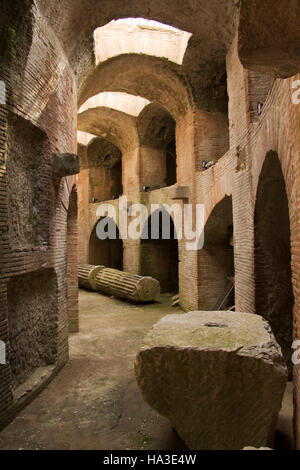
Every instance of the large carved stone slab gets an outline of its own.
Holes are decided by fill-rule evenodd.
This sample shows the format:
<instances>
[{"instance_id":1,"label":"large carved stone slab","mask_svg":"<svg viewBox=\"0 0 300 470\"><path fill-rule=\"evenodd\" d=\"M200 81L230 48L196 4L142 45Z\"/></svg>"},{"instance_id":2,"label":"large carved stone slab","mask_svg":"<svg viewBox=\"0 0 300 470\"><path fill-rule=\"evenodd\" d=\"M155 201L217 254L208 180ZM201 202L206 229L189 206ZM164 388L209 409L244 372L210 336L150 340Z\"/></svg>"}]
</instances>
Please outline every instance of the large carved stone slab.
<instances>
[{"instance_id":1,"label":"large carved stone slab","mask_svg":"<svg viewBox=\"0 0 300 470\"><path fill-rule=\"evenodd\" d=\"M213 312L209 311L169 315L161 320L150 330L136 359L135 369L137 381L144 398L156 411L170 420L172 425L190 449L208 450L223 449L242 449L247 446L260 447L268 445L272 447L275 428L287 379L287 371L280 349L267 322L260 316L252 314L233 312Z\"/></svg>"}]
</instances>

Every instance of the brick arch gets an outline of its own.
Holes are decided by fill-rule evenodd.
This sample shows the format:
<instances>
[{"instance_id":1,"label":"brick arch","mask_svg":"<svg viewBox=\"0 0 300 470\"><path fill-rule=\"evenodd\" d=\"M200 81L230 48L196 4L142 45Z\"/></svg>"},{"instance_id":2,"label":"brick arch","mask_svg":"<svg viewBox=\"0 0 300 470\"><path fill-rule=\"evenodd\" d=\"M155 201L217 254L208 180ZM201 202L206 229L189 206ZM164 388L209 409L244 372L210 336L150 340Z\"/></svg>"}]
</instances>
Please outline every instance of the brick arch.
<instances>
[{"instance_id":1,"label":"brick arch","mask_svg":"<svg viewBox=\"0 0 300 470\"><path fill-rule=\"evenodd\" d=\"M166 59L138 54L126 54L114 57L100 64L90 73L79 92L78 103L79 107L90 98L104 91L113 92L121 92L143 97L152 102L156 102L168 111L172 116L176 120L183 116L194 107L192 88L182 68Z\"/></svg>"},{"instance_id":2,"label":"brick arch","mask_svg":"<svg viewBox=\"0 0 300 470\"><path fill-rule=\"evenodd\" d=\"M138 133L136 127L136 118L124 112L101 106L103 107L90 108L78 114L78 130L80 131L89 133L100 137L105 136L106 141L107 140L117 147L124 153L137 147L139 143Z\"/></svg>"},{"instance_id":3,"label":"brick arch","mask_svg":"<svg viewBox=\"0 0 300 470\"><path fill-rule=\"evenodd\" d=\"M214 207L207 218L204 229L204 244L202 249L198 253L198 299L199 309L204 310L221 310L219 309L234 306L234 294L232 286L234 275L233 229L233 220L232 197L225 195Z\"/></svg>"},{"instance_id":4,"label":"brick arch","mask_svg":"<svg viewBox=\"0 0 300 470\"><path fill-rule=\"evenodd\" d=\"M161 292L178 293L178 243L174 221L168 210L164 206L152 212L145 223L143 228L140 248L141 250L141 275L150 276L158 280L161 286ZM151 239L151 221L155 220L151 218L156 214L159 216L156 220L159 221L158 235L159 239ZM167 217L170 224L170 239L163 239L162 223L163 217Z\"/></svg>"},{"instance_id":5,"label":"brick arch","mask_svg":"<svg viewBox=\"0 0 300 470\"><path fill-rule=\"evenodd\" d=\"M126 2L103 0L100 8L95 8L95 0L62 0L54 6L52 1L36 0L42 14L47 20L63 46L66 54L77 78L77 84L79 85L85 82L87 75L94 67L95 61L93 42L93 33L96 28L103 26L114 19L129 18L133 17L159 21L164 24L170 25L193 34L188 44L183 63L184 70L189 71L191 79L196 78L197 72L201 71L201 81L195 80L193 88L197 94L202 84L206 90L212 85L216 91L215 82L216 74L218 79L224 74L224 63L227 50L233 39L238 21L239 3L232 0L221 2L217 0L190 2L183 15L182 2L178 0L167 0L163 4L158 0L152 1L150 5L148 0L135 0Z\"/></svg>"},{"instance_id":6,"label":"brick arch","mask_svg":"<svg viewBox=\"0 0 300 470\"><path fill-rule=\"evenodd\" d=\"M119 228L115 222L111 217L100 217L97 221L92 230L90 234L89 241L89 263L95 265L103 265L107 267L122 270L123 268L123 242L120 236ZM114 224L116 231L116 239L110 239L108 238L104 240L99 239L96 232L98 223L104 219L110 219L110 223Z\"/></svg>"},{"instance_id":7,"label":"brick arch","mask_svg":"<svg viewBox=\"0 0 300 470\"><path fill-rule=\"evenodd\" d=\"M280 161L276 152L270 151L266 155L259 177L256 194L254 220L255 286L255 307L256 313L266 318L269 322L280 346L290 370L292 373L291 355L292 351L291 346L293 335L293 311L294 299L292 283L291 256L291 234L289 205L285 182Z\"/></svg>"}]
</instances>

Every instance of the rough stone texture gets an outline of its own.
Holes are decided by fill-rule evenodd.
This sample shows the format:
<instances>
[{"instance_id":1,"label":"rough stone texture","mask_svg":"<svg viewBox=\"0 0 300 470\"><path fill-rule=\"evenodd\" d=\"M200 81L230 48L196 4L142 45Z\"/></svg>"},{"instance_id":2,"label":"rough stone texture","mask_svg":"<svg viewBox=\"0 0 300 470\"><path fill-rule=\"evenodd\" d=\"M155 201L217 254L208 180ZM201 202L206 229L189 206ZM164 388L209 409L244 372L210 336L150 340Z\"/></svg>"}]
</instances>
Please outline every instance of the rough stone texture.
<instances>
[{"instance_id":1,"label":"rough stone texture","mask_svg":"<svg viewBox=\"0 0 300 470\"><path fill-rule=\"evenodd\" d=\"M66 153L64 154L54 154L53 157L52 166L54 175L61 178L67 176L78 174L80 171L80 163L78 155Z\"/></svg>"},{"instance_id":2,"label":"rough stone texture","mask_svg":"<svg viewBox=\"0 0 300 470\"><path fill-rule=\"evenodd\" d=\"M276 77L286 78L299 73L300 69L299 63L300 55L299 47L300 35L299 24L300 6L298 1L292 0L241 0L239 32L239 56L244 66L249 69L267 73L271 73Z\"/></svg>"},{"instance_id":3,"label":"rough stone texture","mask_svg":"<svg viewBox=\"0 0 300 470\"><path fill-rule=\"evenodd\" d=\"M199 312L182 315L169 315L158 322L149 332L137 357L135 366L137 381L145 400L162 415L168 417L174 427L190 449L209 450L242 449L246 446L262 447L271 444L287 378L287 371L278 345L267 322L257 315L241 313L221 312Z\"/></svg>"},{"instance_id":4,"label":"rough stone texture","mask_svg":"<svg viewBox=\"0 0 300 470\"><path fill-rule=\"evenodd\" d=\"M49 180L51 173L49 143L46 133L34 125L30 121L9 113L8 132L7 166L9 217L9 234L11 243L14 248L21 248L49 243L50 228L49 223L51 212L51 203L52 195Z\"/></svg>"},{"instance_id":5,"label":"rough stone texture","mask_svg":"<svg viewBox=\"0 0 300 470\"><path fill-rule=\"evenodd\" d=\"M56 285L56 277L54 272L50 270L27 274L13 278L8 285L8 318L10 337L10 351L9 355L13 380L14 389L24 382L37 367L54 364L56 356L56 337L57 300L55 295Z\"/></svg>"}]
</instances>

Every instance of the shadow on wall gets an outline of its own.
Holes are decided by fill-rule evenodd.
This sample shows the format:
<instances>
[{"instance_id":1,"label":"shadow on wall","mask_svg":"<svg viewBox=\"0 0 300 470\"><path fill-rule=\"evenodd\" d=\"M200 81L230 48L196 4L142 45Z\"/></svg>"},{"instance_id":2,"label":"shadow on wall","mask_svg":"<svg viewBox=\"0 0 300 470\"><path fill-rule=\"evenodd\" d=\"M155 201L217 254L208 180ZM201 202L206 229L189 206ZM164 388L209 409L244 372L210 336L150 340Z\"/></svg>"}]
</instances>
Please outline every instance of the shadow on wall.
<instances>
[{"instance_id":1,"label":"shadow on wall","mask_svg":"<svg viewBox=\"0 0 300 470\"><path fill-rule=\"evenodd\" d=\"M120 150L115 146L103 138L97 138L92 141L88 147L89 186L90 188L90 193L89 195L90 201L96 200L98 202L106 201L120 196L123 192L122 183L122 155Z\"/></svg>"},{"instance_id":2,"label":"shadow on wall","mask_svg":"<svg viewBox=\"0 0 300 470\"><path fill-rule=\"evenodd\" d=\"M116 239L110 239L108 238L104 240L99 239L96 232L97 228L98 221L93 230L90 237L89 246L89 263L93 265L103 265L112 268L122 270L123 268L123 243L120 238L119 230L114 221L110 218L110 224L114 224L116 229Z\"/></svg>"},{"instance_id":3,"label":"shadow on wall","mask_svg":"<svg viewBox=\"0 0 300 470\"><path fill-rule=\"evenodd\" d=\"M157 209L148 219L143 228L141 246L141 275L146 276L150 276L156 279L160 282L162 293L178 293L178 242L176 237L176 233L173 221L168 212L164 209ZM154 223L159 223L159 231L157 239L151 239L151 228ZM162 229L163 219L164 221L164 226L170 226L170 239L164 239Z\"/></svg>"},{"instance_id":4,"label":"shadow on wall","mask_svg":"<svg viewBox=\"0 0 300 470\"><path fill-rule=\"evenodd\" d=\"M263 316L270 324L277 340L281 347L292 376L291 348L293 329L293 309L294 301L291 277L291 260L289 211L285 183L279 159L277 153L271 151L267 155L260 175L257 192L255 210L255 291L256 313Z\"/></svg>"},{"instance_id":5,"label":"shadow on wall","mask_svg":"<svg viewBox=\"0 0 300 470\"><path fill-rule=\"evenodd\" d=\"M198 275L199 283L198 288L199 310L221 310L234 306L234 267L233 236L233 226L232 197L226 196L216 205L208 219L205 226L205 233L204 246L198 253Z\"/></svg>"}]
</instances>

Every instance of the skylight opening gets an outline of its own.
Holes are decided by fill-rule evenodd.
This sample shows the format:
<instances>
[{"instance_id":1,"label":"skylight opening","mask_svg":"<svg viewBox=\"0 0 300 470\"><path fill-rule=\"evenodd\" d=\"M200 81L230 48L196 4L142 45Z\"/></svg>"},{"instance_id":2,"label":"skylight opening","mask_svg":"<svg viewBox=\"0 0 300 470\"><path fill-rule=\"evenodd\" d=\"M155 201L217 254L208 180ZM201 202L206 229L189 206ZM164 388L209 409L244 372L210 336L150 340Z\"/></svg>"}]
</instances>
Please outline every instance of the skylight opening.
<instances>
[{"instance_id":1,"label":"skylight opening","mask_svg":"<svg viewBox=\"0 0 300 470\"><path fill-rule=\"evenodd\" d=\"M103 62L108 59L117 55L133 53L140 54L145 54L165 58L180 65L182 64L185 52L190 38L192 34L178 29L172 26L166 25L153 20L147 20L143 18L126 18L122 19L114 20L102 27L98 28L94 31L94 37L96 64Z\"/></svg>"},{"instance_id":2,"label":"skylight opening","mask_svg":"<svg viewBox=\"0 0 300 470\"><path fill-rule=\"evenodd\" d=\"M150 102L146 99L142 97L120 92L103 92L87 100L79 109L79 114L89 109L100 107L105 107L120 111L135 117L137 117L140 113Z\"/></svg>"},{"instance_id":3,"label":"skylight opening","mask_svg":"<svg viewBox=\"0 0 300 470\"><path fill-rule=\"evenodd\" d=\"M172 26L164 24L154 20L150 20L142 18L121 18L123 19L112 20L111 24L112 23L119 23L128 24L133 26L137 26L148 27L151 29L158 29L158 30L162 29L175 32L181 32L180 30Z\"/></svg>"},{"instance_id":4,"label":"skylight opening","mask_svg":"<svg viewBox=\"0 0 300 470\"><path fill-rule=\"evenodd\" d=\"M77 131L77 141L79 144L87 146L93 139L97 138L97 136L95 135L80 131Z\"/></svg>"}]
</instances>

